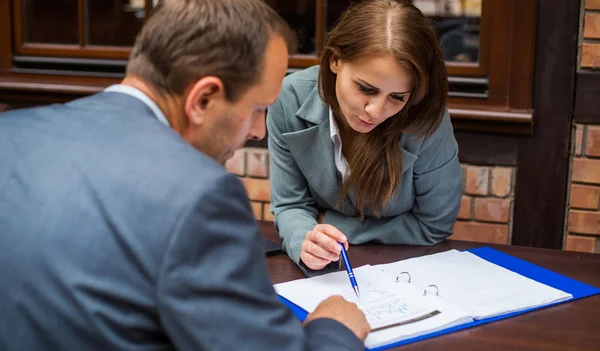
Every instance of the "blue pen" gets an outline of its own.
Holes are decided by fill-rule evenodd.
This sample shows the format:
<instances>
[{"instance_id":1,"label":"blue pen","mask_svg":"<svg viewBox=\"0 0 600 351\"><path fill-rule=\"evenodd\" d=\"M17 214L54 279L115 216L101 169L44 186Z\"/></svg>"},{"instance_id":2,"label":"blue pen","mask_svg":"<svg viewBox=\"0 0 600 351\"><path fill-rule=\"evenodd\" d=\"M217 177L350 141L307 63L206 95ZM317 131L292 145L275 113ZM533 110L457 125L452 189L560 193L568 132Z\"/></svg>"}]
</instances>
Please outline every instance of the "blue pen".
<instances>
[{"instance_id":1,"label":"blue pen","mask_svg":"<svg viewBox=\"0 0 600 351\"><path fill-rule=\"evenodd\" d=\"M340 243L341 247L341 253L345 266L347 272L352 286L358 298L359 297L360 299L360 295L358 286L349 260L344 246L342 243Z\"/></svg>"}]
</instances>

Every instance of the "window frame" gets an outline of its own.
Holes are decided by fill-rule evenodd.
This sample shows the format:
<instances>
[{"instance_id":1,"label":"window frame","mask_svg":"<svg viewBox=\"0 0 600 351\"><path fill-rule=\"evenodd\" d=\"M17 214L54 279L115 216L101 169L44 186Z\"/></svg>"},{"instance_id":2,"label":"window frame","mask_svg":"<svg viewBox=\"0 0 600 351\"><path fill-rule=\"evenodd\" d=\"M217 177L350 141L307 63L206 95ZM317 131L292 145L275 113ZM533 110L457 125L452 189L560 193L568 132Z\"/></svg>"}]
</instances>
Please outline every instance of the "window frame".
<instances>
[{"instance_id":1,"label":"window frame","mask_svg":"<svg viewBox=\"0 0 600 351\"><path fill-rule=\"evenodd\" d=\"M109 46L97 45L89 45L85 43L86 37L86 0L77 0L78 12L78 30L79 44L57 44L35 43L28 43L24 41L24 5L23 0L13 0L13 14L14 52L19 55L30 56L42 56L63 57L101 59L127 59L131 51L130 47ZM144 10L147 15L153 9L152 0L145 0Z\"/></svg>"},{"instance_id":2,"label":"window frame","mask_svg":"<svg viewBox=\"0 0 600 351\"><path fill-rule=\"evenodd\" d=\"M478 130L525 134L531 134L533 127L532 87L538 0L482 0L479 61L475 63L446 62L450 81L484 81L487 85L486 97L467 97L450 95L448 105L455 128L465 130ZM89 85L98 84L96 91L100 91L108 82L117 82L118 78L83 76L79 77L65 77L59 73L37 74L14 68L18 56L37 58L71 58L91 61L105 60L126 61L131 51L130 47L85 45L85 0L78 0L79 12L79 45L23 43L23 0L0 0L0 29L0 90L9 88L9 81L33 82L40 81L40 89L65 90L65 85L83 85L83 91L89 92ZM318 57L321 53L325 36L326 0L315 0L316 12L316 35L317 55L300 54L291 56L289 62L290 69L301 69L318 63ZM152 0L145 0L146 14L152 9Z\"/></svg>"}]
</instances>

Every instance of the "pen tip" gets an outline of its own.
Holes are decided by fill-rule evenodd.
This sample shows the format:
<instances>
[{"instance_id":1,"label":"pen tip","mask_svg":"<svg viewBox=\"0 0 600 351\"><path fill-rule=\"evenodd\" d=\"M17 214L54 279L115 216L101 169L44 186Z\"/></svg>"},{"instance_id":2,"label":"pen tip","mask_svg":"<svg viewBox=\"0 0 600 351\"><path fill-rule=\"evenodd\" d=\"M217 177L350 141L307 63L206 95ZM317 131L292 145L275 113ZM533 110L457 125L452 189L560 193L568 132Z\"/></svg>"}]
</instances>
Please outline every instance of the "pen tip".
<instances>
[{"instance_id":1,"label":"pen tip","mask_svg":"<svg viewBox=\"0 0 600 351\"><path fill-rule=\"evenodd\" d=\"M354 290L358 298L359 297L360 299L360 294L359 290L357 286L356 287L355 285Z\"/></svg>"}]
</instances>

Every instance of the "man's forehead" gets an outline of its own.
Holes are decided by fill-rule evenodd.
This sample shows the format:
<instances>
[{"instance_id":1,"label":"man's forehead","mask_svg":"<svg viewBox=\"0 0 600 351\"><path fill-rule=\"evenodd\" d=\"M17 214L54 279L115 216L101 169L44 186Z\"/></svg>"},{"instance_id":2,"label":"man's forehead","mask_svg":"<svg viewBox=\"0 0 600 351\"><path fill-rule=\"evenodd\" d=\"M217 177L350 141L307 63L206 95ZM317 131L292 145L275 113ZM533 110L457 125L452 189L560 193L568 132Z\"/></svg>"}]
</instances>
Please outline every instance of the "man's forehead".
<instances>
[{"instance_id":1,"label":"man's forehead","mask_svg":"<svg viewBox=\"0 0 600 351\"><path fill-rule=\"evenodd\" d=\"M264 79L253 85L248 89L244 95L244 99L250 103L254 105L267 106L273 104L276 100L279 94L281 85L281 78L278 82L273 76L269 79Z\"/></svg>"},{"instance_id":2,"label":"man's forehead","mask_svg":"<svg viewBox=\"0 0 600 351\"><path fill-rule=\"evenodd\" d=\"M264 63L260 78L256 84L249 89L248 93L256 105L261 105L268 106L275 102L279 94L283 79L286 75L288 62L287 45L281 37L277 36L273 36L266 50L264 58Z\"/></svg>"}]
</instances>

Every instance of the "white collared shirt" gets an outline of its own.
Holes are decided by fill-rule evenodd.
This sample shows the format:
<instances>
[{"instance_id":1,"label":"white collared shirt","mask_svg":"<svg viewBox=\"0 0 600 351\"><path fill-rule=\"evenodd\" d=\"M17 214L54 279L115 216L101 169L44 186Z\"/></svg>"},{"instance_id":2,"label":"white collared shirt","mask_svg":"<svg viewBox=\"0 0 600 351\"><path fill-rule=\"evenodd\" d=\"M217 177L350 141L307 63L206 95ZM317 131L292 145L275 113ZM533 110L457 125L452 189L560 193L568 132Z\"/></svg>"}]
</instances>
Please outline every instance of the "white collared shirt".
<instances>
[{"instance_id":1,"label":"white collared shirt","mask_svg":"<svg viewBox=\"0 0 600 351\"><path fill-rule=\"evenodd\" d=\"M334 146L334 155L335 165L337 170L342 177L344 183L349 175L349 166L347 160L342 152L342 142L341 137L338 126L336 122L331 109L329 109L330 136Z\"/></svg>"},{"instance_id":2,"label":"white collared shirt","mask_svg":"<svg viewBox=\"0 0 600 351\"><path fill-rule=\"evenodd\" d=\"M153 112L158 120L167 126L170 126L170 124L164 113L160 109L157 104L144 93L140 90L131 86L120 84L116 84L108 87L103 91L108 92L114 92L126 94L134 97L140 100L148 106Z\"/></svg>"}]
</instances>

